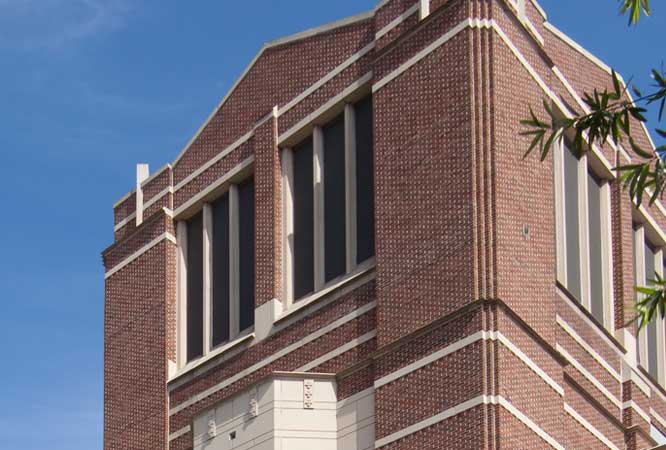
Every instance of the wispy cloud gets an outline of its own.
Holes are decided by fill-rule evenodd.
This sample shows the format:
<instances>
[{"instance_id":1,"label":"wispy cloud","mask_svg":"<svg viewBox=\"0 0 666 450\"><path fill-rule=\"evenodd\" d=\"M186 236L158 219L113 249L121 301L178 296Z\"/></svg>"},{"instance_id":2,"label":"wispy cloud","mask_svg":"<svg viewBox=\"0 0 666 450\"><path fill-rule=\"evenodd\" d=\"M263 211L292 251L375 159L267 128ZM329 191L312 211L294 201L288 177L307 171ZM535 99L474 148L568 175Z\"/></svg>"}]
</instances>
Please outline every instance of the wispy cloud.
<instances>
[{"instance_id":1,"label":"wispy cloud","mask_svg":"<svg viewBox=\"0 0 666 450\"><path fill-rule=\"evenodd\" d=\"M56 49L77 41L95 36L101 33L117 30L124 26L135 5L126 0L0 0L0 46L25 49L44 48Z\"/></svg>"}]
</instances>

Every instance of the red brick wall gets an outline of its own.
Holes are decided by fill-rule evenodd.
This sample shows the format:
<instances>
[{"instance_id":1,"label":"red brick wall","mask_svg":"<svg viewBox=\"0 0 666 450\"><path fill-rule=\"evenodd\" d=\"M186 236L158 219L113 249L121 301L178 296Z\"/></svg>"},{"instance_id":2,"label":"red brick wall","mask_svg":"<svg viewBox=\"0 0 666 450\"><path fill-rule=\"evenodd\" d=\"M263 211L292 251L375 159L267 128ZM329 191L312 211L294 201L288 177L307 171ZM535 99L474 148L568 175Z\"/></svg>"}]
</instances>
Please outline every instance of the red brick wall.
<instances>
[{"instance_id":1,"label":"red brick wall","mask_svg":"<svg viewBox=\"0 0 666 450\"><path fill-rule=\"evenodd\" d=\"M472 232L472 186L467 180L472 163L470 135L470 87L468 57L468 35L460 34L374 94L376 190L376 232L378 271L378 302L379 344L385 345L469 303L473 299ZM380 79L451 27L457 24L464 11L463 2L457 2L461 6L449 13L433 17L428 24L382 56L374 68L376 81ZM409 305L409 314L405 314L405 305Z\"/></svg>"},{"instance_id":2,"label":"red brick wall","mask_svg":"<svg viewBox=\"0 0 666 450\"><path fill-rule=\"evenodd\" d=\"M485 395L487 402L387 445L385 449L449 449L551 448L541 436L498 402L500 398L567 449L604 448L600 441L564 409L571 408L621 449L649 447L649 423L629 409L621 410L588 378L593 377L619 401L633 401L649 414L651 408L666 418L666 391L646 396L635 384L618 380L592 354L598 355L619 374L625 351L613 331L600 330L587 313L564 297L556 284L553 160L522 159L530 140L518 134L529 105L540 105L545 93L534 78L535 73L557 95L572 104L576 101L552 70L555 64L578 93L609 84L609 75L548 30L539 11L527 0L527 17L545 40L543 47L504 0L433 0L430 17L420 22L416 12L376 43L375 48L279 117L267 116L275 106L283 106L374 40L375 33L415 4L417 0L391 0L377 10L374 17L265 51L178 162L143 186L145 203L188 176L250 131L249 139L172 195L167 194L144 212L144 223L137 228L133 221L116 233L116 243L103 253L107 272L166 231L174 235L174 224L162 208L177 209L252 155L256 190L256 306L281 296L281 195L279 137L371 70L375 85L465 19L491 19L535 72L530 74L496 30L476 23L437 48L374 93L377 275L314 312L308 311L263 341L223 356L167 386L168 362L176 359L176 245L165 240L107 279L105 303L105 449L167 449L167 436L189 425L193 417L275 371L292 371L376 329L377 337L319 365L312 371L338 373L338 396L341 400L371 387L375 381L477 332L485 337L380 388L376 392L376 437L387 437L465 401ZM624 192L612 186L615 319L618 330L629 319L633 300L631 206ZM174 408L340 318L376 301L375 308L170 416L167 405ZM134 194L113 210L116 225L135 211ZM168 444L169 449L190 450L193 436L189 432ZM656 208L649 208L656 221L666 226L666 216ZM585 370L578 370L558 349L565 349ZM561 388L561 393L542 379L543 372ZM607 147L602 152L614 164L616 155ZM562 323L574 330L584 345L572 336Z\"/></svg>"},{"instance_id":3,"label":"red brick wall","mask_svg":"<svg viewBox=\"0 0 666 450\"><path fill-rule=\"evenodd\" d=\"M175 297L173 291L175 247L171 242L164 240L127 266L106 280L105 319L104 448L110 450L131 448L163 450L166 446L167 424L167 402L166 387L168 359L174 359L169 347L169 339L167 325L168 309L167 302ZM161 232L166 229L164 221L157 218L137 231L136 241L148 241L154 228ZM114 253L125 254L133 242L128 242L125 247L121 246L104 255L109 270L120 257Z\"/></svg>"}]
</instances>

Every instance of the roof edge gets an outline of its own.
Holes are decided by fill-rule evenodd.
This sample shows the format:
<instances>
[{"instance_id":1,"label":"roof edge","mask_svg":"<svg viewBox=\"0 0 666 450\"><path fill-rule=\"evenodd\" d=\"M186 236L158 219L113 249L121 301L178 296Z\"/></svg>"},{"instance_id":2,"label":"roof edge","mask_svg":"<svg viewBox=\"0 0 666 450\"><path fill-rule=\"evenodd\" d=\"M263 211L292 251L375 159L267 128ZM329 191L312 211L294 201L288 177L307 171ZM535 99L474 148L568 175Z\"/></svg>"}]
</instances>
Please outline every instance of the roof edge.
<instances>
[{"instance_id":1,"label":"roof edge","mask_svg":"<svg viewBox=\"0 0 666 450\"><path fill-rule=\"evenodd\" d=\"M266 50L321 34L358 22L369 19L374 16L375 11L371 10L313 28L294 34L290 35L265 43L238 78L226 94L191 138L179 153L171 165L175 167L180 160L226 102Z\"/></svg>"}]
</instances>

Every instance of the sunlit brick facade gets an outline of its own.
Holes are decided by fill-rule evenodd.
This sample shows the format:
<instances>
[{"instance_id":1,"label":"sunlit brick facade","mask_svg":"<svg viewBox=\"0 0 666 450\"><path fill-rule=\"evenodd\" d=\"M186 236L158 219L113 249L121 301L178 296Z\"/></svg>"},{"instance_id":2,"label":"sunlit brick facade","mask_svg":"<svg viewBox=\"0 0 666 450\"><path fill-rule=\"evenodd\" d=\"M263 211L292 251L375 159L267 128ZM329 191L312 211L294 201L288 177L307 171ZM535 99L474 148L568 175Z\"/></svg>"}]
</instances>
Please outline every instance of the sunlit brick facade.
<instances>
[{"instance_id":1,"label":"sunlit brick facade","mask_svg":"<svg viewBox=\"0 0 666 450\"><path fill-rule=\"evenodd\" d=\"M623 148L608 144L576 159L562 142L543 164L535 157L522 158L531 141L521 134L520 119L545 99L565 116L569 107L583 110L582 93L611 85L610 70L548 22L545 12L532 0L383 0L373 11L267 44L176 160L150 175L143 165L137 171L137 187L114 205L115 242L102 253L106 270L104 450L242 450L643 449L655 447L666 432L666 327L660 322L637 337L631 321L635 286L662 269L666 239L666 209L660 204L635 208L622 190L611 168L632 158ZM640 145L650 148L649 136L635 123Z\"/></svg>"}]
</instances>

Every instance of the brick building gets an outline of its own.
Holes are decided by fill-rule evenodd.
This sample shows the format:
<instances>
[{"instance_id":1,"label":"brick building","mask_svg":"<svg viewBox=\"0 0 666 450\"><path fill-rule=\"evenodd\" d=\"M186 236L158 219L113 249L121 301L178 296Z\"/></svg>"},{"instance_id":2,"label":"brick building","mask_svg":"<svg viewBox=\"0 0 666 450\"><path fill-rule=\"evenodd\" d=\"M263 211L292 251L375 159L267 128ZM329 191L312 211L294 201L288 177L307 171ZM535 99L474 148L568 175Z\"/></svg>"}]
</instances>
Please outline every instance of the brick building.
<instances>
[{"instance_id":1,"label":"brick building","mask_svg":"<svg viewBox=\"0 0 666 450\"><path fill-rule=\"evenodd\" d=\"M106 270L104 450L273 449L277 450L576 449L646 449L658 445L666 432L666 327L659 321L637 337L630 321L636 283L643 284L652 272L665 270L666 210L663 205L634 207L610 168L632 160L626 149L609 144L576 158L564 141L545 163L522 157L530 142L519 133L519 119L545 98L565 116L570 106L583 111L582 92L611 85L610 69L553 26L535 0L383 0L373 11L267 44L175 161L150 175L146 166L138 166L136 188L115 203L115 243L102 253ZM644 132L638 142L649 148L649 136Z\"/></svg>"}]
</instances>

